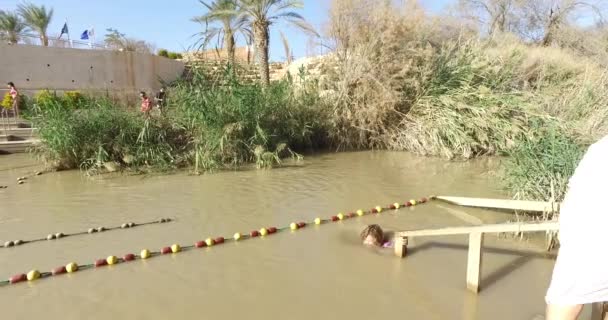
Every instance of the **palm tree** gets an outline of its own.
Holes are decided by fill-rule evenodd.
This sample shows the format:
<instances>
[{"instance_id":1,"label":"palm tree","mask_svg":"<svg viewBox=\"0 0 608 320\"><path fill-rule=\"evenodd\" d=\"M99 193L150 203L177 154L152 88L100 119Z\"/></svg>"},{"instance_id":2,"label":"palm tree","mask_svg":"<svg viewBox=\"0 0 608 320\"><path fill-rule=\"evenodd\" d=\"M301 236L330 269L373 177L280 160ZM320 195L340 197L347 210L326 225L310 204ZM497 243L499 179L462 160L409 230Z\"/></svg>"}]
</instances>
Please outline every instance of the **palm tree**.
<instances>
[{"instance_id":1,"label":"palm tree","mask_svg":"<svg viewBox=\"0 0 608 320\"><path fill-rule=\"evenodd\" d=\"M48 42L47 29L52 19L53 13L53 9L51 8L47 11L44 5L38 6L31 3L26 3L18 6L18 11L21 16L25 22L25 24L35 31L39 34L42 45L48 46Z\"/></svg>"},{"instance_id":2,"label":"palm tree","mask_svg":"<svg viewBox=\"0 0 608 320\"><path fill-rule=\"evenodd\" d=\"M260 70L260 75L264 85L270 84L269 71L269 45L270 37L269 30L270 26L279 20L283 19L305 31L315 34L317 34L311 25L307 23L301 15L293 11L288 11L291 9L299 9L303 8L303 3L299 0L240 0L238 9L241 16L248 17L251 21L255 46L255 54Z\"/></svg>"},{"instance_id":3,"label":"palm tree","mask_svg":"<svg viewBox=\"0 0 608 320\"><path fill-rule=\"evenodd\" d=\"M0 11L0 32L5 33L9 43L16 44L19 40L19 36L21 32L25 29L25 25L21 19L16 13Z\"/></svg>"},{"instance_id":4,"label":"palm tree","mask_svg":"<svg viewBox=\"0 0 608 320\"><path fill-rule=\"evenodd\" d=\"M247 16L238 16L236 0L217 0L210 3L200 0L199 2L207 8L208 12L204 15L193 18L192 21L205 25L205 30L196 34L199 38L197 42L200 48L205 48L215 37L219 41L223 41L223 48L226 50L229 61L233 66L235 62L235 48L236 44L235 39L236 35L240 33L247 39L251 38L251 33L247 27ZM209 28L209 23L218 22L221 26Z\"/></svg>"}]
</instances>

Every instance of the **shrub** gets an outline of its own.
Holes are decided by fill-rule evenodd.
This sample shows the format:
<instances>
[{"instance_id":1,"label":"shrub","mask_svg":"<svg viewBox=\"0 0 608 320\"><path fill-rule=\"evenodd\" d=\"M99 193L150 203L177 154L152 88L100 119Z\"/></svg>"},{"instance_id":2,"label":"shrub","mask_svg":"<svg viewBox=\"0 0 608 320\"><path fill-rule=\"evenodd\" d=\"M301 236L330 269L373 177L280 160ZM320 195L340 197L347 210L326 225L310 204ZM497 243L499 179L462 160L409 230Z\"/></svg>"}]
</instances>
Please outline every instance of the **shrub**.
<instances>
[{"instance_id":1,"label":"shrub","mask_svg":"<svg viewBox=\"0 0 608 320\"><path fill-rule=\"evenodd\" d=\"M312 83L297 91L289 80L277 82L266 88L258 84L241 84L229 70L224 70L223 76L216 81L208 81L208 74L200 70L194 70L191 81L182 80L170 89L167 113L162 117L153 117L146 119L138 113L131 112L125 107L107 100L83 97L86 107L75 110L68 107L66 99L53 99L54 95L42 100L46 103L35 120L43 144L38 151L58 168L83 168L92 173L109 161L140 169L151 168L169 169L193 165L196 171L238 166L247 163L255 163L259 167L270 167L281 163L283 156L299 157L296 151L324 145L325 137L325 118L321 101Z\"/></svg>"},{"instance_id":2,"label":"shrub","mask_svg":"<svg viewBox=\"0 0 608 320\"><path fill-rule=\"evenodd\" d=\"M508 158L506 158L503 173L504 183L515 196L522 199L547 201L551 199L552 191L556 201L561 202L567 190L567 184L570 177L574 172L585 151L581 144L559 127L552 126L546 129L539 128L537 135L518 144L512 151L508 152Z\"/></svg>"},{"instance_id":3,"label":"shrub","mask_svg":"<svg viewBox=\"0 0 608 320\"><path fill-rule=\"evenodd\" d=\"M85 101L85 97L78 91L67 91L65 92L64 93L63 99L65 102L65 106L72 109L77 109L81 107Z\"/></svg>"},{"instance_id":4,"label":"shrub","mask_svg":"<svg viewBox=\"0 0 608 320\"><path fill-rule=\"evenodd\" d=\"M2 101L0 105L5 109L12 109L13 105L13 99L9 92L7 92L4 96Z\"/></svg>"},{"instance_id":5,"label":"shrub","mask_svg":"<svg viewBox=\"0 0 608 320\"><path fill-rule=\"evenodd\" d=\"M159 56L165 57L169 57L169 54L167 50L165 49L160 49L157 54Z\"/></svg>"},{"instance_id":6,"label":"shrub","mask_svg":"<svg viewBox=\"0 0 608 320\"><path fill-rule=\"evenodd\" d=\"M168 54L168 58L173 59L177 59L178 55L177 57L177 53L171 52L169 53Z\"/></svg>"}]
</instances>

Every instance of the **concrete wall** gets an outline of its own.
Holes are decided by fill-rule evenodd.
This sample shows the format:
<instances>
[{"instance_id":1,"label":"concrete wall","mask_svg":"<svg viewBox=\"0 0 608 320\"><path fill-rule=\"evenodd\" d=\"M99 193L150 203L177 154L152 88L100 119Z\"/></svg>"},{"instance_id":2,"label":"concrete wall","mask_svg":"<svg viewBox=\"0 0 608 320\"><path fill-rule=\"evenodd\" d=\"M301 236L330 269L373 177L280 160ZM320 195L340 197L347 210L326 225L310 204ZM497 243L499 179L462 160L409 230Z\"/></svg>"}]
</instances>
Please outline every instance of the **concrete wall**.
<instances>
[{"instance_id":1,"label":"concrete wall","mask_svg":"<svg viewBox=\"0 0 608 320\"><path fill-rule=\"evenodd\" d=\"M17 88L26 94L43 89L48 89L60 91L74 90L87 91L99 91L123 94L128 94L142 90L153 92L160 88L161 84L160 80L167 82L175 80L182 75L185 65L181 62L157 56L137 53L100 50L89 50L21 45L11 45L0 43L0 80L4 89L8 81L14 82Z\"/></svg>"}]
</instances>

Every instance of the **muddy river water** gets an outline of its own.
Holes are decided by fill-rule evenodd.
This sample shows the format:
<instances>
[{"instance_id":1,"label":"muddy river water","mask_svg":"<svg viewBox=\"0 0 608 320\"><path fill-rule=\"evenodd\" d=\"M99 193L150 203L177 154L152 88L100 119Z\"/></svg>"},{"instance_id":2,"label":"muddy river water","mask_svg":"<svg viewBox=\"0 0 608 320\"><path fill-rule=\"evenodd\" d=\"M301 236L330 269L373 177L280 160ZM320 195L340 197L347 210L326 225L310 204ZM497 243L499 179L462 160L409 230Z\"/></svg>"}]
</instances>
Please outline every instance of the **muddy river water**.
<instances>
[{"instance_id":1,"label":"muddy river water","mask_svg":"<svg viewBox=\"0 0 608 320\"><path fill-rule=\"evenodd\" d=\"M505 221L513 218L512 214L475 209L464 209L437 202L319 226L311 226L295 232L285 231L271 236L126 263L32 282L0 287L1 319L364 319L530 319L544 311L544 294L549 282L554 259L543 253L542 243L486 237L481 292L477 296L466 291L466 238L461 236L411 240L411 254L405 259L395 258L390 250L364 248L359 243L358 234L366 224L377 223L391 230L467 225L455 212L466 213L489 223ZM109 255L119 255L147 248L153 250L175 243L188 245L211 236L229 236L238 231L244 233L266 226L284 226L293 221L312 221L316 216L327 217L339 213L423 197L431 194L482 197L503 197L493 172L497 163L489 159L460 163L393 152L357 152L310 156L298 163L271 170L242 170L195 176L185 173L145 176L101 176L90 178L77 171L50 173L29 178L24 185L16 185L17 177L36 171L40 165L28 155L0 156L0 184L9 186L0 190L0 241L41 238L52 232L75 232L98 226L113 226L130 221L146 221L172 216L174 222L41 242L0 250L0 278L35 269L46 271L72 261L84 264Z\"/></svg>"}]
</instances>

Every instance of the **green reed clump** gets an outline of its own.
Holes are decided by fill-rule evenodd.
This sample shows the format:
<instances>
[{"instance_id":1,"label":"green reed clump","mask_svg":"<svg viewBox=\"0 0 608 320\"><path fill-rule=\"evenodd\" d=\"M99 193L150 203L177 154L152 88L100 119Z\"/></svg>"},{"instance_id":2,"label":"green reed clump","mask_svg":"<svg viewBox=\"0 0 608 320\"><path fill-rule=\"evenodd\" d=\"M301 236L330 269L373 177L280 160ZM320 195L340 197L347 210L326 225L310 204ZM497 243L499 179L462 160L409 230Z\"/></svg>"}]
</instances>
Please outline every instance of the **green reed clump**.
<instances>
[{"instance_id":1,"label":"green reed clump","mask_svg":"<svg viewBox=\"0 0 608 320\"><path fill-rule=\"evenodd\" d=\"M568 180L576 168L584 153L585 149L580 142L576 140L556 124L548 127L538 127L536 136L531 137L522 141L506 155L509 155L504 161L503 181L507 188L517 197L522 199L548 201L553 197L555 201L561 201L566 193Z\"/></svg>"},{"instance_id":2,"label":"green reed clump","mask_svg":"<svg viewBox=\"0 0 608 320\"><path fill-rule=\"evenodd\" d=\"M183 160L179 155L184 146L183 132L173 127L162 119L152 118L147 119L136 113L127 111L124 106L118 105L107 99L87 97L87 107L76 111L64 105L65 101L59 99L47 101L37 114L34 121L39 130L39 134L42 144L38 151L45 159L54 164L57 168L64 169L81 168L87 170L95 170L101 168L108 163L137 167L144 167L169 168L179 166Z\"/></svg>"},{"instance_id":3,"label":"green reed clump","mask_svg":"<svg viewBox=\"0 0 608 320\"><path fill-rule=\"evenodd\" d=\"M280 165L283 157L301 157L295 152L321 146L326 143L322 102L318 95L315 83L303 81L297 88L290 79L273 83L269 87L240 83L231 70L227 69L219 77L213 78L203 70L194 70L190 79L181 81L169 90L168 105L164 114L147 117L136 111L107 99L78 95L78 108L74 108L71 100L46 92L38 100L34 119L42 142L39 153L58 168L81 168L91 172L119 167L130 167L140 169L170 169L193 165L196 171L237 166L254 162L259 168Z\"/></svg>"},{"instance_id":4,"label":"green reed clump","mask_svg":"<svg viewBox=\"0 0 608 320\"><path fill-rule=\"evenodd\" d=\"M259 167L268 167L280 163L280 159L285 156L297 156L296 151L317 147L325 143L325 134L322 104L314 83L307 83L298 88L289 79L273 83L266 88L256 83L250 84L241 83L228 67L220 79L210 79L205 69L194 69L190 81L183 81L170 91L169 116L176 124L191 134L192 153L189 158L196 169L210 169L226 166L236 166L254 161Z\"/></svg>"}]
</instances>

